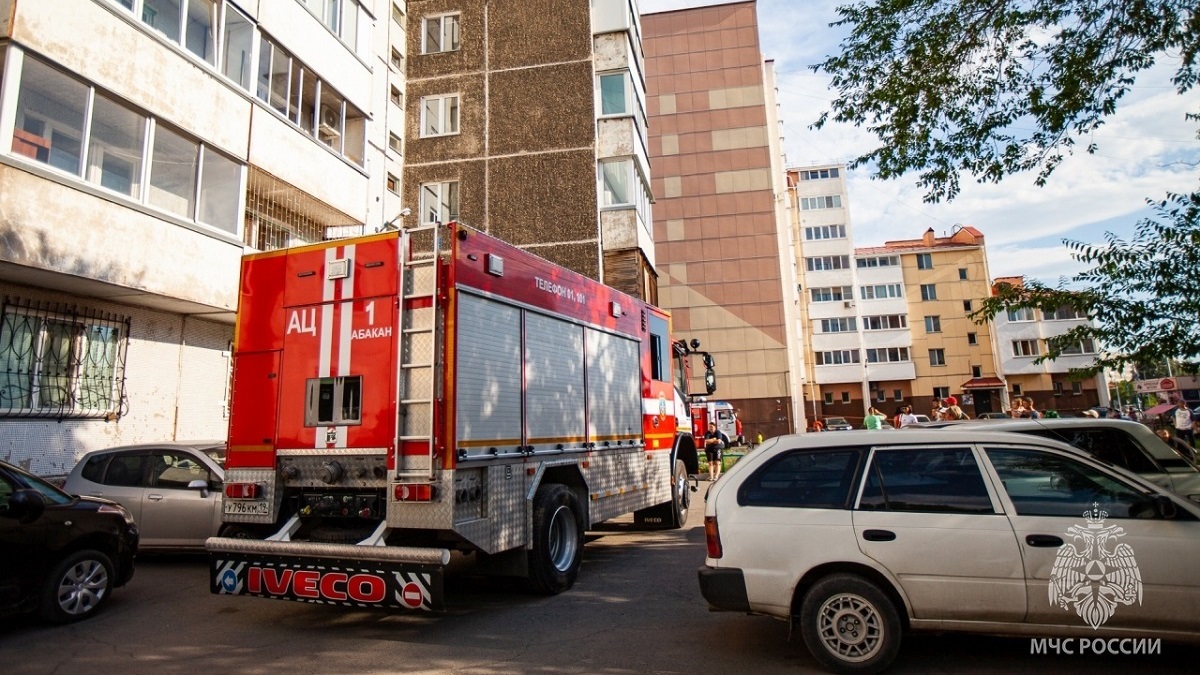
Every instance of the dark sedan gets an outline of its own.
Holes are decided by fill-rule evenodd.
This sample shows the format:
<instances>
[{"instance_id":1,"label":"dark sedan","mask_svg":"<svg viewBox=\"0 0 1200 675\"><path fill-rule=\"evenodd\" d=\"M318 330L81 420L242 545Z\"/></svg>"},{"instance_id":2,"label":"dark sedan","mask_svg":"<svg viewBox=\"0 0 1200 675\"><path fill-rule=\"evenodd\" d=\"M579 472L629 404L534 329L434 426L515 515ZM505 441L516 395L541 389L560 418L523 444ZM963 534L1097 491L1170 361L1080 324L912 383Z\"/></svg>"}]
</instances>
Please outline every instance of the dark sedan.
<instances>
[{"instance_id":1,"label":"dark sedan","mask_svg":"<svg viewBox=\"0 0 1200 675\"><path fill-rule=\"evenodd\" d=\"M132 578L139 534L128 510L109 500L71 496L47 482L10 464L0 461L0 552L0 616L36 611L51 622L64 623L89 617L106 602L114 589L124 585Z\"/></svg>"}]
</instances>

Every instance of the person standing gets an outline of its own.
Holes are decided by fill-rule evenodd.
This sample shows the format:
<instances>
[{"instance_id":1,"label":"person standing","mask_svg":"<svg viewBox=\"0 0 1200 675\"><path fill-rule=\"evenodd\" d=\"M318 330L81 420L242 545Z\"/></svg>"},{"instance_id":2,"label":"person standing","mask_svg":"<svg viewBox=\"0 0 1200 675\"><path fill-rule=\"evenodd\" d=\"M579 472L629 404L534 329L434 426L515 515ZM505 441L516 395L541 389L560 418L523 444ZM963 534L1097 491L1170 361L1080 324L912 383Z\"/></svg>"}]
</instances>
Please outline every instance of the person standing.
<instances>
[{"instance_id":1,"label":"person standing","mask_svg":"<svg viewBox=\"0 0 1200 675\"><path fill-rule=\"evenodd\" d=\"M705 452L709 470L710 481L714 481L720 476L723 459L723 449L729 445L729 438L722 432L718 430L715 423L710 422L704 437Z\"/></svg>"},{"instance_id":2,"label":"person standing","mask_svg":"<svg viewBox=\"0 0 1200 675\"><path fill-rule=\"evenodd\" d=\"M1025 405L1027 410L1027 414L1023 416L1033 419L1038 419L1042 418L1042 414L1036 410L1033 398L1031 397L1025 397Z\"/></svg>"},{"instance_id":3,"label":"person standing","mask_svg":"<svg viewBox=\"0 0 1200 675\"><path fill-rule=\"evenodd\" d=\"M886 418L883 414L874 407L870 407L867 415L864 419L864 427L869 430L877 430L882 429L882 424Z\"/></svg>"},{"instance_id":4,"label":"person standing","mask_svg":"<svg viewBox=\"0 0 1200 675\"><path fill-rule=\"evenodd\" d=\"M916 415L913 414L911 406L905 406L901 415L900 416L900 427L904 427L918 422Z\"/></svg>"},{"instance_id":5,"label":"person standing","mask_svg":"<svg viewBox=\"0 0 1200 675\"><path fill-rule=\"evenodd\" d=\"M1187 406L1184 400L1180 399L1174 412L1174 421L1175 435L1190 446L1194 446L1193 416L1191 411Z\"/></svg>"}]
</instances>

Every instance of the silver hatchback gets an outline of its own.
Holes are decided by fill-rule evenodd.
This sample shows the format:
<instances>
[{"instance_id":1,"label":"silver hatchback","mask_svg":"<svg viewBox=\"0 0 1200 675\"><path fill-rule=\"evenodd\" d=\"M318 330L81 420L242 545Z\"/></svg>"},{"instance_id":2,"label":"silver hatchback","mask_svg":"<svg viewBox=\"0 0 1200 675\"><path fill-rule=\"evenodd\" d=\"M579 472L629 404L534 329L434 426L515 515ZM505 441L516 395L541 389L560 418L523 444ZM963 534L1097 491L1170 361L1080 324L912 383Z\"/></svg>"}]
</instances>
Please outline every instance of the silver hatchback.
<instances>
[{"instance_id":1,"label":"silver hatchback","mask_svg":"<svg viewBox=\"0 0 1200 675\"><path fill-rule=\"evenodd\" d=\"M88 453L74 467L62 489L74 495L102 497L118 502L132 513L141 535L140 549L203 549L205 540L217 534L221 525L225 448L224 442L209 441L205 442L149 444L109 448Z\"/></svg>"}]
</instances>

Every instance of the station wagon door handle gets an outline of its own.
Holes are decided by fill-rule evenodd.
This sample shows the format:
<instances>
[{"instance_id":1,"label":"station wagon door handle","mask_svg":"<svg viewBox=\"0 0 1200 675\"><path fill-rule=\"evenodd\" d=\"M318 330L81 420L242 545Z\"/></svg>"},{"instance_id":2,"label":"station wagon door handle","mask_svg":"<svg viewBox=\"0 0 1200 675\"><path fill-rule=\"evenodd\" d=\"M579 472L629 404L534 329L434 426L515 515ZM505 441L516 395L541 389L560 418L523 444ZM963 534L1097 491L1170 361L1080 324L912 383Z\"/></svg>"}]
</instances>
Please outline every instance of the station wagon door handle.
<instances>
[{"instance_id":1,"label":"station wagon door handle","mask_svg":"<svg viewBox=\"0 0 1200 675\"><path fill-rule=\"evenodd\" d=\"M896 539L896 535L894 532L886 530L868 529L863 531L862 537L868 541L892 541Z\"/></svg>"},{"instance_id":2,"label":"station wagon door handle","mask_svg":"<svg viewBox=\"0 0 1200 675\"><path fill-rule=\"evenodd\" d=\"M1054 535L1034 534L1026 535L1026 543L1032 547L1058 547L1063 545L1063 539Z\"/></svg>"},{"instance_id":3,"label":"station wagon door handle","mask_svg":"<svg viewBox=\"0 0 1200 675\"><path fill-rule=\"evenodd\" d=\"M148 494L147 499L154 501L160 501L164 498L162 494Z\"/></svg>"}]
</instances>

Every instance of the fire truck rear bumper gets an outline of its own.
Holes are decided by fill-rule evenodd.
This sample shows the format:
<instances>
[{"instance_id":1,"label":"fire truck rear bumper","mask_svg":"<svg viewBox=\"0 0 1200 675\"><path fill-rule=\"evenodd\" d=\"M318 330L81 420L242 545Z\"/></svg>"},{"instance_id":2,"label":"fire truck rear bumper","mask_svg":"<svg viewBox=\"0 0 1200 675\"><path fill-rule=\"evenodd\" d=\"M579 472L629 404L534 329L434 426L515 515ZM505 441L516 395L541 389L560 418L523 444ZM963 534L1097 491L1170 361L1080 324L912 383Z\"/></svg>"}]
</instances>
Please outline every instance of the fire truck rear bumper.
<instances>
[{"instance_id":1,"label":"fire truck rear bumper","mask_svg":"<svg viewBox=\"0 0 1200 675\"><path fill-rule=\"evenodd\" d=\"M449 561L449 550L433 548L363 546L300 542L282 542L214 537L205 542L210 558L210 591L215 594L244 595L355 607L375 607L439 611L444 609L443 586L444 567Z\"/></svg>"}]
</instances>

